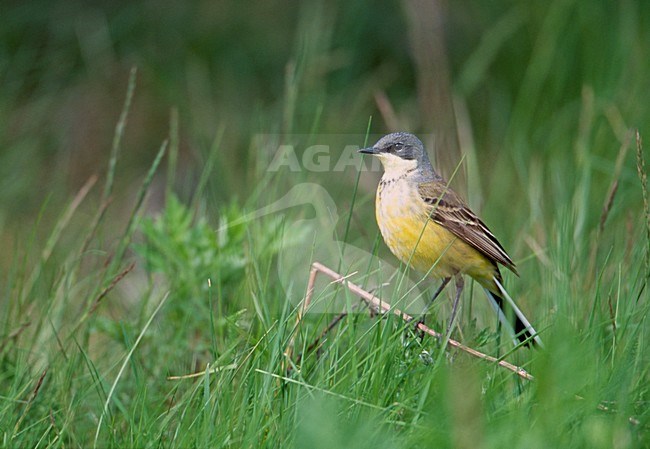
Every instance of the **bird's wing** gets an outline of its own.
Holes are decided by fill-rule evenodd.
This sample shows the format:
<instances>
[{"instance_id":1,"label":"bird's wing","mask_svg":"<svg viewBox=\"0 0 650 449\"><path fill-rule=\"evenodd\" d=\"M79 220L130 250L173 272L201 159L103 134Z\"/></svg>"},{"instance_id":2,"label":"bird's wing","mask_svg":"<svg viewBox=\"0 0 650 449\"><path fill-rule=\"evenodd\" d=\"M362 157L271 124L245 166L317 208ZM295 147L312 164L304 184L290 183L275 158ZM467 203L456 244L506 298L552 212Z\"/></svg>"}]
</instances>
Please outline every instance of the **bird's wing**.
<instances>
[{"instance_id":1,"label":"bird's wing","mask_svg":"<svg viewBox=\"0 0 650 449\"><path fill-rule=\"evenodd\" d=\"M420 196L430 208L429 215L433 221L439 224L470 245L490 259L508 268L517 274L515 265L500 243L487 227L469 208L456 193L451 190L444 182L432 181L419 184L418 188Z\"/></svg>"}]
</instances>

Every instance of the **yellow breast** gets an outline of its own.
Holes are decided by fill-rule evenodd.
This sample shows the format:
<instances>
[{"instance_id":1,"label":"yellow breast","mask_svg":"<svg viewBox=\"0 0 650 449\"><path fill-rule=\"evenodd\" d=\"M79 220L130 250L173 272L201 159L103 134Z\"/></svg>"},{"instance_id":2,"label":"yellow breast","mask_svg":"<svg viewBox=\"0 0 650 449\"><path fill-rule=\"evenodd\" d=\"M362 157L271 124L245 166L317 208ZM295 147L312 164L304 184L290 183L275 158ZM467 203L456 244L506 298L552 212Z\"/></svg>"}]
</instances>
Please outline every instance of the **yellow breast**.
<instances>
[{"instance_id":1,"label":"yellow breast","mask_svg":"<svg viewBox=\"0 0 650 449\"><path fill-rule=\"evenodd\" d=\"M376 195L376 217L380 231L389 249L404 263L423 273L428 273L435 277L449 277L459 273L467 273L482 283L486 282L491 284L495 269L494 265L482 254L439 224L427 218L430 207L420 197L416 184L405 179L390 181L382 179Z\"/></svg>"}]
</instances>

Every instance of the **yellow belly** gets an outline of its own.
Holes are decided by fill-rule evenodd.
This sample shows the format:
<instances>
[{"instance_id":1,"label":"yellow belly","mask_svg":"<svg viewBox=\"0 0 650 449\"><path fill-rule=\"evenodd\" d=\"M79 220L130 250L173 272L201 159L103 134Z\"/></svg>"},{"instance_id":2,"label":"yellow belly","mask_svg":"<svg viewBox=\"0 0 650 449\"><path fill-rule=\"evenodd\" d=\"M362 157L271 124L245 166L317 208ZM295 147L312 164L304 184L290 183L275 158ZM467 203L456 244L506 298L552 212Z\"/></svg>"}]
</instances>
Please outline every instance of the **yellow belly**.
<instances>
[{"instance_id":1,"label":"yellow belly","mask_svg":"<svg viewBox=\"0 0 650 449\"><path fill-rule=\"evenodd\" d=\"M483 254L440 225L427 218L427 205L421 200L417 190L406 182L397 182L378 189L376 201L376 218L382 235L391 252L403 262L420 272L436 277L449 277L459 273L468 274L484 286L491 288L496 268Z\"/></svg>"}]
</instances>

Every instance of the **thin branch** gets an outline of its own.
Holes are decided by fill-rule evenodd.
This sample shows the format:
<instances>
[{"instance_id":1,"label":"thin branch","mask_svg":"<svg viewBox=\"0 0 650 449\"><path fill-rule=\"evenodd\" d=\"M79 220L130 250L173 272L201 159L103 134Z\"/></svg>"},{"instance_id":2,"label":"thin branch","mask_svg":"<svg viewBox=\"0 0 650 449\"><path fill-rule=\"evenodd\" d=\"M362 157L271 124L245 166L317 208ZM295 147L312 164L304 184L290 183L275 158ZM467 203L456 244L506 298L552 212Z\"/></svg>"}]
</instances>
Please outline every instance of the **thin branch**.
<instances>
[{"instance_id":1,"label":"thin branch","mask_svg":"<svg viewBox=\"0 0 650 449\"><path fill-rule=\"evenodd\" d=\"M311 269L305 298L298 314L297 325L298 325L311 302L315 287L314 286L317 274L320 272L332 279L334 283L340 283L367 304L382 313L392 313L400 317L405 321L409 322L413 320L413 317L392 306L388 303L383 301L352 282L350 282L343 276L318 262L314 262ZM534 377L524 369L507 362L485 354L451 339L449 339L447 344L473 356L496 364L501 367L509 370L526 380L534 380ZM418 323L417 329L436 338L444 338L444 335L428 327L422 323ZM290 344L285 354L290 356L294 341L293 337Z\"/></svg>"}]
</instances>

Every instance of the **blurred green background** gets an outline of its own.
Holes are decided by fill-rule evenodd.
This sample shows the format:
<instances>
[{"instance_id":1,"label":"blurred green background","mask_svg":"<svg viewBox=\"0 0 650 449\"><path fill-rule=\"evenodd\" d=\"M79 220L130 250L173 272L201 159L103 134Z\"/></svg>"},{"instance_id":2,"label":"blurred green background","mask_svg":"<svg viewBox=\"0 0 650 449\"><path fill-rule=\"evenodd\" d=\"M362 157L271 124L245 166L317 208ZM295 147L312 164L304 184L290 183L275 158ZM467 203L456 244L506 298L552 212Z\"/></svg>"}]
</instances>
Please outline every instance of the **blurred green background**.
<instances>
[{"instance_id":1,"label":"blurred green background","mask_svg":"<svg viewBox=\"0 0 650 449\"><path fill-rule=\"evenodd\" d=\"M495 166L501 173L516 168L519 182L528 175L528 157L544 162L542 178L556 170L575 171L580 163L575 142L585 95L589 95L595 127L583 142L602 160L611 160L620 146L616 133L630 126L647 132L650 106L643 100L650 87L648 72L650 48L650 5L636 1L586 1L510 2L454 1L431 7L430 2L356 1L339 2L251 2L219 1L3 2L0 26L0 223L7 225L32 219L50 193L56 203L76 191L89 175L104 170L131 66L139 69L134 105L126 131L121 172L123 188L148 164L168 130L170 108L179 108L183 177L178 189L188 191L195 171L220 127L224 134L211 190L217 198L246 197L257 173L251 171L257 151L250 145L254 133L363 134L372 114L372 133L382 133L396 127L424 133L451 133L455 111L443 108L452 94L466 116L481 166L488 177ZM393 124L377 110L377 95L385 96L395 114ZM460 154L452 154L453 165Z\"/></svg>"},{"instance_id":2,"label":"blurred green background","mask_svg":"<svg viewBox=\"0 0 650 449\"><path fill-rule=\"evenodd\" d=\"M115 446L218 447L344 446L346 442L397 447L476 447L463 432L468 419L481 447L613 447L642 447L648 428L648 218L637 171L635 129L648 141L650 134L650 1L366 1L243 2L235 1L34 1L4 1L0 6L0 255L3 327L0 338L0 444L49 442L51 447L88 447L94 436ZM286 374L284 353L295 318L276 279L277 220L232 227L224 236L213 231L225 220L230 223L282 196L292 186L305 181L322 184L338 205L338 235L370 252L374 246L394 262L377 239L372 205L378 173L291 171L268 172L273 153L259 144L259 136L274 136L277 142L331 144L332 161L345 145L362 145L367 130L374 136L397 130L414 131L424 138L442 173L450 174L463 162L453 181L507 248L520 268L521 279L507 280L514 296L544 332L549 350L509 354L542 380L527 385L483 362L421 364L422 351L404 347L398 323L369 320L367 332L350 318L326 346L326 357L306 356L302 369ZM104 216L102 192L115 133L132 68L138 68L133 101L120 147L111 206ZM502 343L468 312L464 342L501 355ZM179 162L170 179L165 157L149 189L140 187L163 141L171 137ZM62 210L95 173L100 180L67 223ZM219 375L171 384L165 376L202 371L207 365L225 367ZM170 299L149 329L162 285L171 289ZM309 322L300 338L306 346L325 324ZM138 192L148 191L144 212L136 208ZM332 444L324 435L342 429ZM268 374L294 376L282 383ZM106 394L115 379L115 395Z\"/></svg>"}]
</instances>

